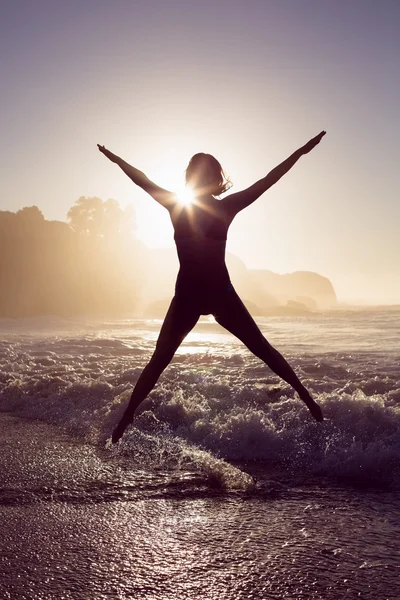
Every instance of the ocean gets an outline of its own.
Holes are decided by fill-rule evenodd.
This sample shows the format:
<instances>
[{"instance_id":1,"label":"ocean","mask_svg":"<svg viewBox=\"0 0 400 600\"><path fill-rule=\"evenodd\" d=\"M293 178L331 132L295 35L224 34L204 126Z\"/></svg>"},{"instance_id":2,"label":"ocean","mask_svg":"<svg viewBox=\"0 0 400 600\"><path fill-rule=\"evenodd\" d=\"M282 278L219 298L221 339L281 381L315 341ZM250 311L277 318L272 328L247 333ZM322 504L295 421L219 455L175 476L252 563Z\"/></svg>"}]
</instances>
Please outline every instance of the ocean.
<instances>
[{"instance_id":1,"label":"ocean","mask_svg":"<svg viewBox=\"0 0 400 600\"><path fill-rule=\"evenodd\" d=\"M184 342L119 444L111 447L108 439L129 399L132 388L153 350L162 321L138 319L112 320L69 319L52 317L0 320L0 562L0 598L16 600L185 599L322 599L400 600L400 309L340 310L303 317L276 317L256 319L265 336L287 359L323 409L325 421L317 424L294 392L234 338L219 327L212 318L204 317Z\"/></svg>"}]
</instances>

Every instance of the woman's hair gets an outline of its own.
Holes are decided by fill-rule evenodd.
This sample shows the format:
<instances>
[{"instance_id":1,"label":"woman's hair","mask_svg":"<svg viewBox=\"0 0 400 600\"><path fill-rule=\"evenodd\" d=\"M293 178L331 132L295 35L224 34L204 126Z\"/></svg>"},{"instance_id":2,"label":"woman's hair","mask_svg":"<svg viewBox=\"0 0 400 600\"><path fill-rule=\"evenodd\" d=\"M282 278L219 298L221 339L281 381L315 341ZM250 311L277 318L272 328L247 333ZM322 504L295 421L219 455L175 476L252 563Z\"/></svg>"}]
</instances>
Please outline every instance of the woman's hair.
<instances>
[{"instance_id":1,"label":"woman's hair","mask_svg":"<svg viewBox=\"0 0 400 600\"><path fill-rule=\"evenodd\" d=\"M204 194L209 194L218 196L228 190L232 185L230 180L225 174L220 163L212 155L203 153L196 153L190 160L187 168L185 174L186 183L190 185L195 189L200 191Z\"/></svg>"}]
</instances>

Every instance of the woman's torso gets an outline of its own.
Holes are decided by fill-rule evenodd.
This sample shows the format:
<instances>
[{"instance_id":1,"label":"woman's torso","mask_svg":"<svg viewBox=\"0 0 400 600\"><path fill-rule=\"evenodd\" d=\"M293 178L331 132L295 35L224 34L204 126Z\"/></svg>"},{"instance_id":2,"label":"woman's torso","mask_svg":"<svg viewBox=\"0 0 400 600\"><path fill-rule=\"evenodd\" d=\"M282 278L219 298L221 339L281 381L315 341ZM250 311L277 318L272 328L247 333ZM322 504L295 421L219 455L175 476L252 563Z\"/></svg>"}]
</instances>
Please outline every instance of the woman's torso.
<instances>
[{"instance_id":1,"label":"woman's torso","mask_svg":"<svg viewBox=\"0 0 400 600\"><path fill-rule=\"evenodd\" d=\"M180 266L176 286L176 293L195 294L204 294L209 295L224 289L231 284L225 262L225 254L227 233L230 222L224 203L212 197L205 197L188 206L176 205L170 213L175 233L174 237L176 244Z\"/></svg>"}]
</instances>

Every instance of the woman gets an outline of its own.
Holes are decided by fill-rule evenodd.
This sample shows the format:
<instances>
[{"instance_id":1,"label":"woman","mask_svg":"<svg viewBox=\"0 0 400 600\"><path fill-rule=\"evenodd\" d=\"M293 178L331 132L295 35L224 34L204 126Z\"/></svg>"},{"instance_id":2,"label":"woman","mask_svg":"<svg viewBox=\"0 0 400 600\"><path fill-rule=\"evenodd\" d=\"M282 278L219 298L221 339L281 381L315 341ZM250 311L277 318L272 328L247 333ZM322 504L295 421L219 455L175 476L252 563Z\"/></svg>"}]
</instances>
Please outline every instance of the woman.
<instances>
[{"instance_id":1,"label":"woman","mask_svg":"<svg viewBox=\"0 0 400 600\"><path fill-rule=\"evenodd\" d=\"M217 322L238 338L258 357L263 361L278 375L295 389L317 421L323 421L321 408L312 398L285 359L264 337L232 286L225 263L225 249L228 228L236 215L252 203L289 171L302 155L307 154L319 143L326 132L322 131L263 178L245 190L232 194L221 200L216 198L230 187L219 162L212 155L200 153L193 156L186 170L186 183L194 189L194 202L187 207L179 203L175 194L160 187L150 180L144 173L130 165L103 146L98 145L99 151L121 168L134 182L168 210L172 221L180 266L174 296L161 329L153 356L139 377L126 410L112 434L112 442L116 443L133 420L136 409L153 388L161 374L173 357L177 349L202 315L212 314Z\"/></svg>"}]
</instances>

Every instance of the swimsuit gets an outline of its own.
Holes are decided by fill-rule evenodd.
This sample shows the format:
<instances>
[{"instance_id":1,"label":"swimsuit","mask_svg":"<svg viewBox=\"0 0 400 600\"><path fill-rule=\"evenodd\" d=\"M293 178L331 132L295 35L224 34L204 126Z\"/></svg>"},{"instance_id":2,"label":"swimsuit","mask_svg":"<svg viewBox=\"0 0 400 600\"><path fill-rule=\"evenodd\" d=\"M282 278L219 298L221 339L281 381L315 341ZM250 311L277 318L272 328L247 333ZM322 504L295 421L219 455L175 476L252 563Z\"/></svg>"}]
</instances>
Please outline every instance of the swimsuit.
<instances>
[{"instance_id":1,"label":"swimsuit","mask_svg":"<svg viewBox=\"0 0 400 600\"><path fill-rule=\"evenodd\" d=\"M195 204L188 206L175 205L170 214L175 232L174 238L176 243L180 267L175 288L175 298L196 308L199 314L214 314L226 294L230 294L234 291L225 262L225 256L227 233L231 220L228 216L225 203L212 197L197 200Z\"/></svg>"}]
</instances>

